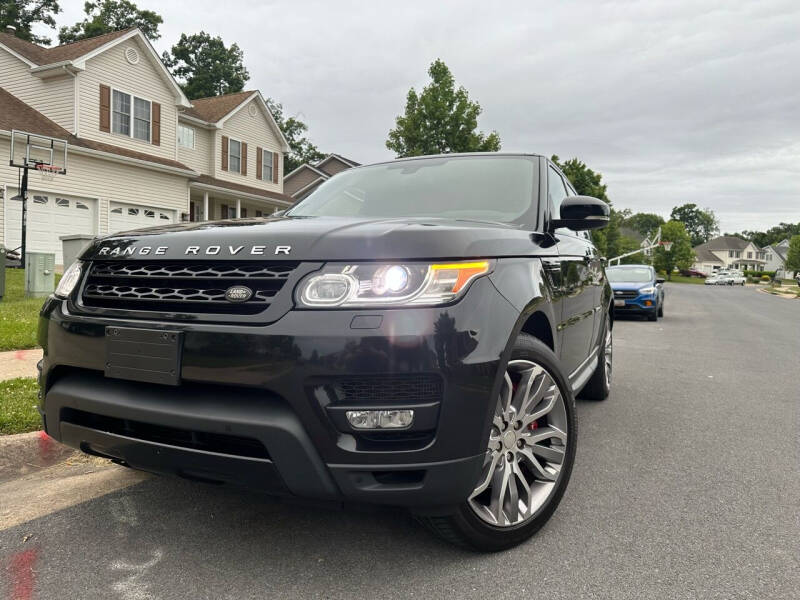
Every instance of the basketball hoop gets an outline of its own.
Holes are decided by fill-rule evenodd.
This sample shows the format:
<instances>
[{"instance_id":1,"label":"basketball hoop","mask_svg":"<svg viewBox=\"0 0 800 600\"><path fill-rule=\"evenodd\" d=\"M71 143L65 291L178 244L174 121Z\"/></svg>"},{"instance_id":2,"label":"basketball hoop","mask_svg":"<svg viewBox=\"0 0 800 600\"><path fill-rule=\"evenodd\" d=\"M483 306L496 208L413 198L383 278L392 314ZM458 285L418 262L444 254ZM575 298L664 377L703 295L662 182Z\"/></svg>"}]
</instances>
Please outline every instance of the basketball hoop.
<instances>
[{"instance_id":1,"label":"basketball hoop","mask_svg":"<svg viewBox=\"0 0 800 600\"><path fill-rule=\"evenodd\" d=\"M664 241L660 242L660 244L666 252L670 251L673 244L673 242L669 241Z\"/></svg>"},{"instance_id":2,"label":"basketball hoop","mask_svg":"<svg viewBox=\"0 0 800 600\"><path fill-rule=\"evenodd\" d=\"M40 173L42 181L53 181L56 174L60 174L63 170L59 167L51 164L42 163L38 163L34 166Z\"/></svg>"}]
</instances>

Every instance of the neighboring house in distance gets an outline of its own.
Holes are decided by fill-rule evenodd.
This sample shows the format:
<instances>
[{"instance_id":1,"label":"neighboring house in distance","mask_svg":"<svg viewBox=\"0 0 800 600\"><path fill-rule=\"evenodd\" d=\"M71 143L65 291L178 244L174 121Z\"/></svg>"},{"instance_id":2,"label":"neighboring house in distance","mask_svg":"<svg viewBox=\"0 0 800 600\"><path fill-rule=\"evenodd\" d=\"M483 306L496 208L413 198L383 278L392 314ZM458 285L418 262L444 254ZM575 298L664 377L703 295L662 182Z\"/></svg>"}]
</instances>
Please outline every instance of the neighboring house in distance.
<instances>
[{"instance_id":1,"label":"neighboring house in distance","mask_svg":"<svg viewBox=\"0 0 800 600\"><path fill-rule=\"evenodd\" d=\"M325 181L337 173L353 167L360 166L360 164L337 154L331 154L316 163L305 163L284 177L284 192L297 201L301 200L310 194Z\"/></svg>"},{"instance_id":2,"label":"neighboring house in distance","mask_svg":"<svg viewBox=\"0 0 800 600\"><path fill-rule=\"evenodd\" d=\"M9 166L9 133L14 129L68 140L69 148L67 173L47 182L32 171L29 183L27 248L31 251L56 253L56 264L62 263L60 236L71 234L101 235L133 228L208 218L266 215L292 204L292 198L284 194L281 173L287 144L258 90L189 102L144 35L137 29L129 29L47 49L15 37L11 32L0 32L0 243L14 249L20 244L22 202L13 198L18 195L18 170Z\"/></svg>"},{"instance_id":3,"label":"neighboring house in distance","mask_svg":"<svg viewBox=\"0 0 800 600\"><path fill-rule=\"evenodd\" d=\"M751 242L734 236L720 236L694 248L695 256L695 262L693 268L706 274L710 274L721 269L756 270L764 270L766 262L766 253Z\"/></svg>"},{"instance_id":4,"label":"neighboring house in distance","mask_svg":"<svg viewBox=\"0 0 800 600\"><path fill-rule=\"evenodd\" d=\"M786 272L785 267L790 243L788 238L777 244L767 246L763 249L766 254L766 265L765 270L771 271L775 271L778 277L791 278L792 273Z\"/></svg>"}]
</instances>

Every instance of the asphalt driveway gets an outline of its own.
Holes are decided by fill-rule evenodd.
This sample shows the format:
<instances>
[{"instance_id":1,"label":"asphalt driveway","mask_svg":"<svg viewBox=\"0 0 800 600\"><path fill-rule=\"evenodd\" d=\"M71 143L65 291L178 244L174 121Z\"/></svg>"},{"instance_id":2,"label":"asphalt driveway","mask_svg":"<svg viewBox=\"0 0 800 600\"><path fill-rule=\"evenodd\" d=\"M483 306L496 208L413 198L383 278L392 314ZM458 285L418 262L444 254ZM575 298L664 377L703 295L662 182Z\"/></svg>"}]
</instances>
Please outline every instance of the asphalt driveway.
<instances>
[{"instance_id":1,"label":"asphalt driveway","mask_svg":"<svg viewBox=\"0 0 800 600\"><path fill-rule=\"evenodd\" d=\"M800 598L800 422L800 301L777 298L752 289L668 284L664 319L656 323L634 320L619 321L615 330L614 390L608 402L579 402L580 433L578 455L570 487L555 517L532 541L510 551L490 556L468 553L440 543L403 513L351 513L276 502L257 495L164 478L135 479L126 487L0 531L0 597L14 593L43 598L163 599L318 598Z\"/></svg>"}]
</instances>

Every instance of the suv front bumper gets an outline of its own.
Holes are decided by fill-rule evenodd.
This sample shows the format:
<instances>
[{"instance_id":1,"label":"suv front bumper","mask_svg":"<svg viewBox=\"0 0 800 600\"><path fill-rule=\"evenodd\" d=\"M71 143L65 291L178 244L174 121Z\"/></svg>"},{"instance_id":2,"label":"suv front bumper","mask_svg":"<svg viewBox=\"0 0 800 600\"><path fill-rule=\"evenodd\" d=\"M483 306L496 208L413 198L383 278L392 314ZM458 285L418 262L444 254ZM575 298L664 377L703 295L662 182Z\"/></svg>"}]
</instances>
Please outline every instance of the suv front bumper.
<instances>
[{"instance_id":1,"label":"suv front bumper","mask_svg":"<svg viewBox=\"0 0 800 600\"><path fill-rule=\"evenodd\" d=\"M449 505L464 501L473 487L482 466L503 356L520 314L498 293L487 277L476 281L461 302L447 307L380 310L291 311L270 326L249 326L111 319L75 314L69 302L52 299L43 307L39 339L45 351L41 376L43 394L40 407L48 434L68 445L145 470L203 480L247 485L274 493L332 500L414 506ZM149 328L183 332L180 386L171 386L105 378L106 326ZM414 408L423 416L410 431L366 434L352 430L338 416L344 408ZM424 401L414 396L421 380L440 380L442 385L425 387ZM338 394L343 377L352 396ZM354 377L371 383L361 386L351 383Z\"/></svg>"}]
</instances>

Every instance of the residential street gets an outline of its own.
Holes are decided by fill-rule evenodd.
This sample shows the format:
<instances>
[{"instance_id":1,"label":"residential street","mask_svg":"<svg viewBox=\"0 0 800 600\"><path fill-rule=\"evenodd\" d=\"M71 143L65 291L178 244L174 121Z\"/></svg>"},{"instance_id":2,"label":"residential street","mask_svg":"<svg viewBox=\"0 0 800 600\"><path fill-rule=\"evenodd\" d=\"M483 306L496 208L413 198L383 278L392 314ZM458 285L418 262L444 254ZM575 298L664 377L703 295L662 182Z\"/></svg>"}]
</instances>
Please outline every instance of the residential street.
<instances>
[{"instance_id":1,"label":"residential street","mask_svg":"<svg viewBox=\"0 0 800 600\"><path fill-rule=\"evenodd\" d=\"M164 478L130 478L121 467L113 467L128 483L101 487L108 493L0 531L0 599L30 583L35 598L73 599L416 598L800 598L800 418L800 300L788 300L745 288L667 284L664 318L656 323L627 319L616 324L613 393L607 402L578 402L580 430L577 461L568 491L555 516L533 540L511 551L490 555L467 553L440 542L402 512L346 513L269 500L255 494Z\"/></svg>"}]
</instances>

